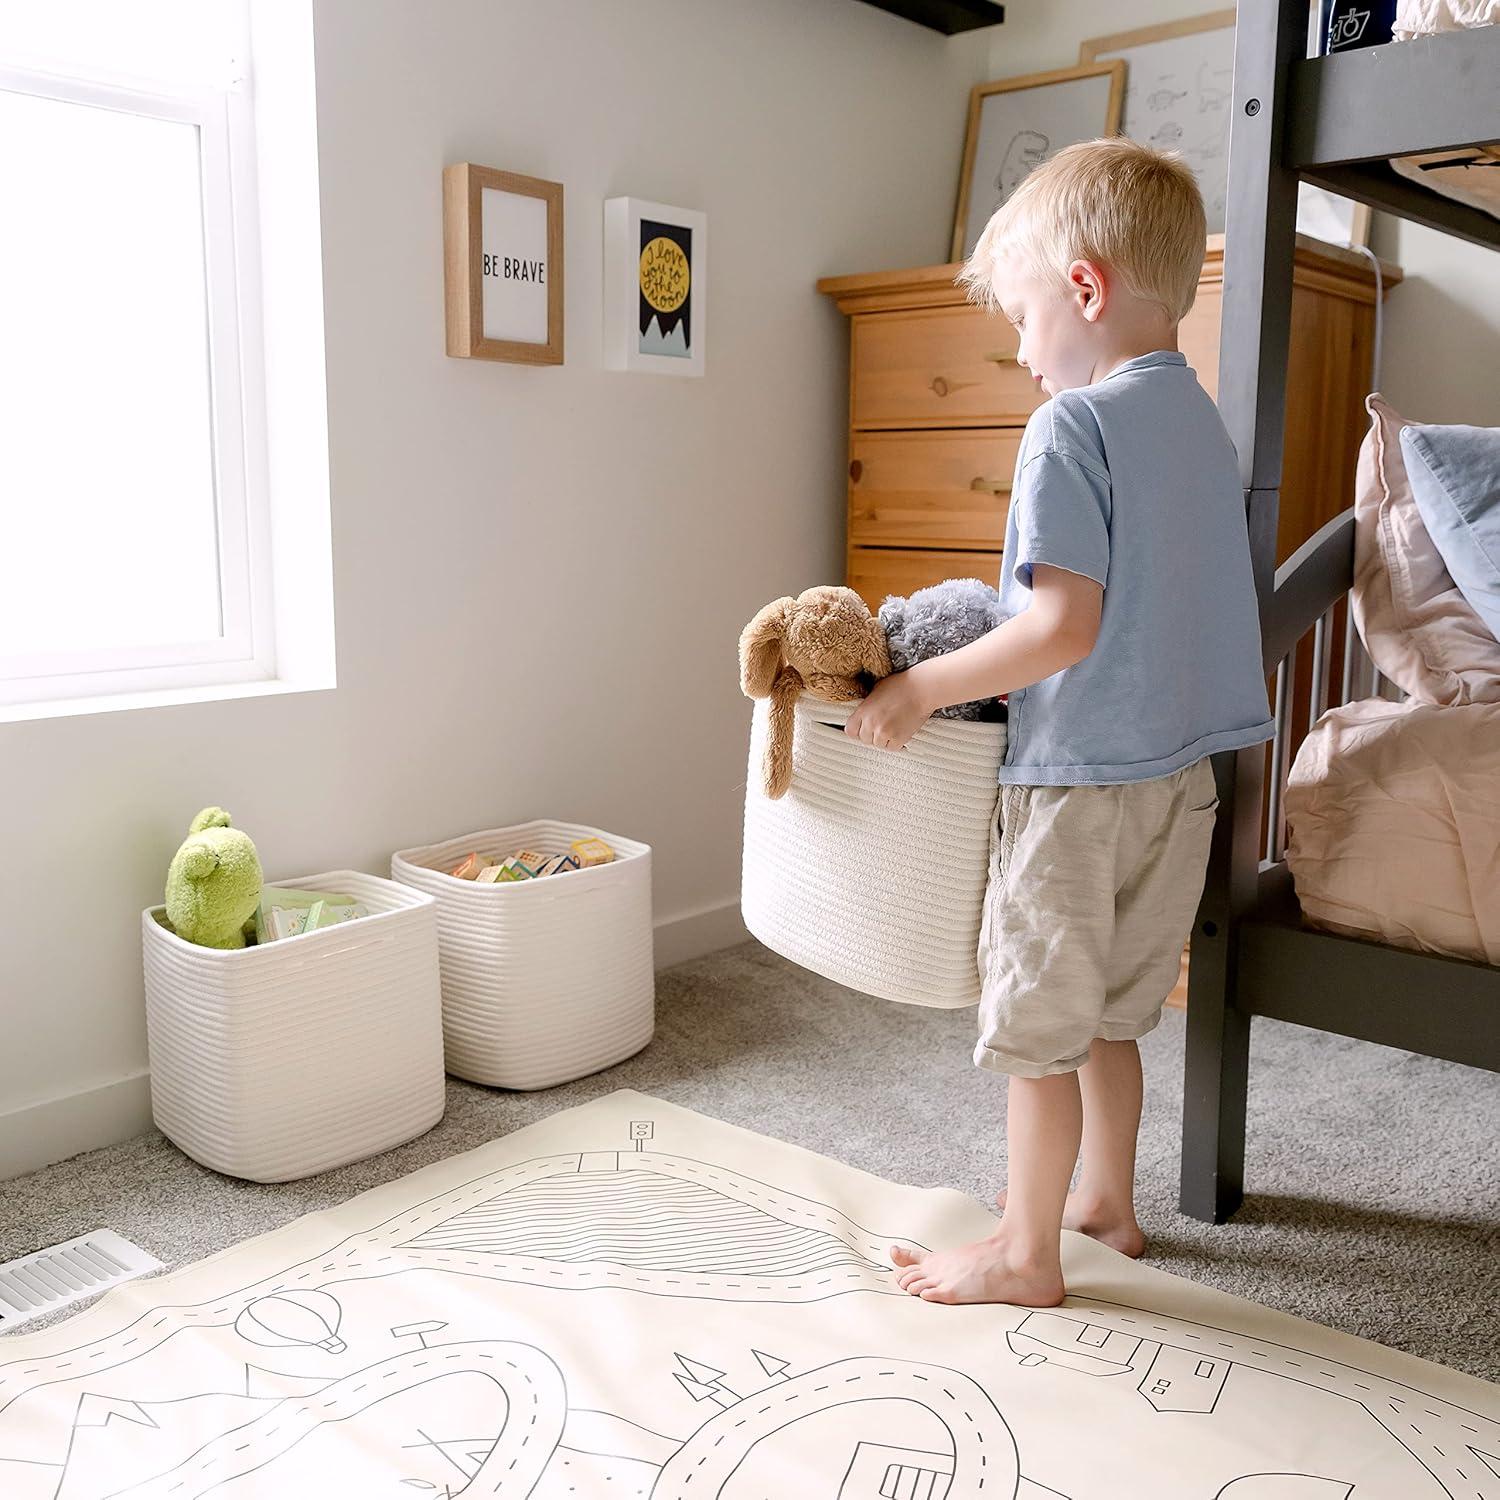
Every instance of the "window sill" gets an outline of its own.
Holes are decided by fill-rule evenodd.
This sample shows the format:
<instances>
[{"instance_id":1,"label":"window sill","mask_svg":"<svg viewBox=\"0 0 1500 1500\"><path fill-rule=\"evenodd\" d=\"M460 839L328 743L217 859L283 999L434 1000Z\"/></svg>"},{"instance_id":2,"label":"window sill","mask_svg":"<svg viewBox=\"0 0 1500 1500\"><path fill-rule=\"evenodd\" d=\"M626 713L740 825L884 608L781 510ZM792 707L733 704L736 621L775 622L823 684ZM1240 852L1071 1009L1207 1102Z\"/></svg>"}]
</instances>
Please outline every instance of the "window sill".
<instances>
[{"instance_id":1,"label":"window sill","mask_svg":"<svg viewBox=\"0 0 1500 1500\"><path fill-rule=\"evenodd\" d=\"M0 724L238 699L281 696L286 694L329 691L335 686L333 680L304 682L281 679L184 686L146 691L0 705Z\"/></svg>"}]
</instances>

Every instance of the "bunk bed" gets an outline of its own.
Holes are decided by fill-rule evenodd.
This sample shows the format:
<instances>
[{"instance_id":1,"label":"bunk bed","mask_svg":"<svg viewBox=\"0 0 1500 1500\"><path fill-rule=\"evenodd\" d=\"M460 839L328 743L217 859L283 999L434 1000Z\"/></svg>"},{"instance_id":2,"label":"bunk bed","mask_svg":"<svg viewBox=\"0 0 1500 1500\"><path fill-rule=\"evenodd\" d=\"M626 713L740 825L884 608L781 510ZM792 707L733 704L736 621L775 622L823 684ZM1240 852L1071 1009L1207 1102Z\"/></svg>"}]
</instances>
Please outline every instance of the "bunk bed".
<instances>
[{"instance_id":1,"label":"bunk bed","mask_svg":"<svg viewBox=\"0 0 1500 1500\"><path fill-rule=\"evenodd\" d=\"M1392 170L1390 158L1500 141L1500 26L1477 28L1313 59L1305 58L1308 0L1240 0L1234 60L1219 405L1238 450L1261 610L1265 666L1275 677L1277 736L1269 753L1259 748L1216 759L1221 808L1190 956L1180 1204L1190 1217L1221 1223L1242 1201L1251 1017L1264 1016L1484 1068L1500 1070L1500 968L1313 930L1302 923L1283 849L1282 805L1289 755L1292 668L1299 650L1312 653L1311 718L1328 708L1354 564L1354 512L1343 511L1274 570L1298 182L1303 181L1493 249L1500 249L1500 219L1419 186ZM1337 701L1348 702L1369 683L1352 627L1342 654Z\"/></svg>"}]
</instances>

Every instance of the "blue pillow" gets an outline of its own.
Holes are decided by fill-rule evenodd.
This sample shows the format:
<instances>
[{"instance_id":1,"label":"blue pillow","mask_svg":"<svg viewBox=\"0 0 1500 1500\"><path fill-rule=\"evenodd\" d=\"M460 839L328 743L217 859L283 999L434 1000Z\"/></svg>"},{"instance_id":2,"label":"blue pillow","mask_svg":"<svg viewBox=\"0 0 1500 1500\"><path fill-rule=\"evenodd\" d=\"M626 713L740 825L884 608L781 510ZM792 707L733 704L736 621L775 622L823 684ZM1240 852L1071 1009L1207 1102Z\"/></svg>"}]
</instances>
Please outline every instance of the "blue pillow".
<instances>
[{"instance_id":1,"label":"blue pillow","mask_svg":"<svg viewBox=\"0 0 1500 1500\"><path fill-rule=\"evenodd\" d=\"M1400 441L1409 480L1418 511L1456 586L1493 635L1500 639L1500 428L1408 424L1402 431Z\"/></svg>"}]
</instances>

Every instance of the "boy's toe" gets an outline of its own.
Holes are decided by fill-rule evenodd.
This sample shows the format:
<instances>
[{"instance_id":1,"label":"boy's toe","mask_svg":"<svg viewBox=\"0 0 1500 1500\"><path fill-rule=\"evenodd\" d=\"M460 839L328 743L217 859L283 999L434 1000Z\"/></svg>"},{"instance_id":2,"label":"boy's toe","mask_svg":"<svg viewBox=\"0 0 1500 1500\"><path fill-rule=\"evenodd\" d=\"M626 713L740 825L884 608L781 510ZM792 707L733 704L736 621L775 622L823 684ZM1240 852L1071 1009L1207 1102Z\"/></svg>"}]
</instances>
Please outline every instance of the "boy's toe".
<instances>
[{"instance_id":1,"label":"boy's toe","mask_svg":"<svg viewBox=\"0 0 1500 1500\"><path fill-rule=\"evenodd\" d=\"M915 1265L918 1261L919 1257L917 1253L902 1245L892 1245L889 1252L892 1262L899 1267L909 1267Z\"/></svg>"}]
</instances>

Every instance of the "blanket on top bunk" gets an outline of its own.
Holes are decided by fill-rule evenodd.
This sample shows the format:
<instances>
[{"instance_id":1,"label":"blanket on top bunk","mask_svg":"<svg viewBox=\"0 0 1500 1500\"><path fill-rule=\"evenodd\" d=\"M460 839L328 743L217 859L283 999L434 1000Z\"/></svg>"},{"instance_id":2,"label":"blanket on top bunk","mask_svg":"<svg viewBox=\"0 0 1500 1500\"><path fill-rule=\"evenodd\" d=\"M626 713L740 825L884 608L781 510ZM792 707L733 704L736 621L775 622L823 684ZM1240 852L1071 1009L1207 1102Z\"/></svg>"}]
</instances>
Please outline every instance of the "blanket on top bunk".
<instances>
[{"instance_id":1,"label":"blanket on top bunk","mask_svg":"<svg viewBox=\"0 0 1500 1500\"><path fill-rule=\"evenodd\" d=\"M1500 0L1398 0L1392 33L1397 40L1409 40L1418 36L1500 22Z\"/></svg>"}]
</instances>

